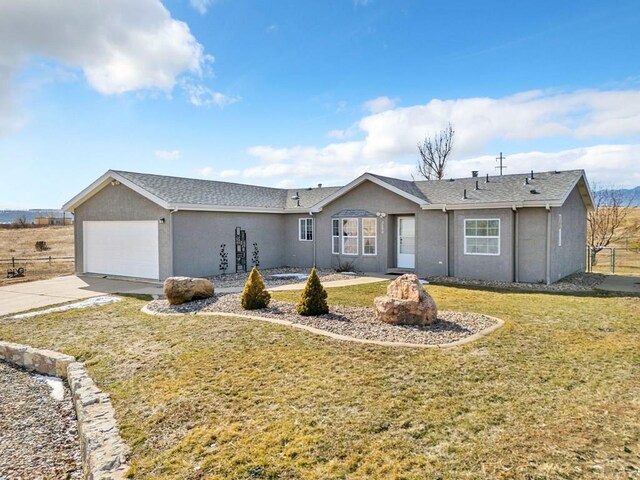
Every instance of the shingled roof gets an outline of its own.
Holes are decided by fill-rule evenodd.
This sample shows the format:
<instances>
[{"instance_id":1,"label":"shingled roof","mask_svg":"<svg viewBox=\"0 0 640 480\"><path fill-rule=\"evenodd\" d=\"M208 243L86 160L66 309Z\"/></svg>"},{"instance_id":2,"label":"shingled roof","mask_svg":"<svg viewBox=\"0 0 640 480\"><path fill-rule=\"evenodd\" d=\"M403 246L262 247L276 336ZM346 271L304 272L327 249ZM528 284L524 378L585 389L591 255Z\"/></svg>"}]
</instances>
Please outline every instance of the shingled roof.
<instances>
[{"instance_id":1,"label":"shingled roof","mask_svg":"<svg viewBox=\"0 0 640 480\"><path fill-rule=\"evenodd\" d=\"M144 196L166 208L173 209L286 212L304 210L321 211L323 206L343 195L363 182L369 180L402 196L426 209L445 208L487 208L507 205L528 206L561 205L574 187L578 185L587 207L593 201L582 170L534 173L533 179L529 173L498 176L465 178L461 179L412 181L366 173L344 187L326 187L291 189L284 189L218 181L110 170L62 207L67 211L71 211L89 197L114 180L120 181Z\"/></svg>"}]
</instances>

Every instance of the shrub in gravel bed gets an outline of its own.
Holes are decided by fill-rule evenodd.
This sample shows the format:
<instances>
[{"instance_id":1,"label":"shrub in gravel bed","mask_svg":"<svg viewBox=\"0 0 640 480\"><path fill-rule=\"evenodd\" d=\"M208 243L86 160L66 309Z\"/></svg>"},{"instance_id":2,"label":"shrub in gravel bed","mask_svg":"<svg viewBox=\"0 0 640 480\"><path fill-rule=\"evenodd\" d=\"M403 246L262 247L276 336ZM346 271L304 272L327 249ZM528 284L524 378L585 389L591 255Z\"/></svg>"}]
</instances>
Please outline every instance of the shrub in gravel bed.
<instances>
[{"instance_id":1,"label":"shrub in gravel bed","mask_svg":"<svg viewBox=\"0 0 640 480\"><path fill-rule=\"evenodd\" d=\"M250 310L266 308L270 301L271 297L270 293L266 290L262 277L255 266L251 271L241 296L241 304L244 309Z\"/></svg>"},{"instance_id":2,"label":"shrub in gravel bed","mask_svg":"<svg viewBox=\"0 0 640 480\"><path fill-rule=\"evenodd\" d=\"M325 314L329 312L327 301L327 293L322 285L318 276L316 268L314 267L310 274L304 289L302 292L300 301L297 307L297 310L300 315L307 316L315 316Z\"/></svg>"}]
</instances>

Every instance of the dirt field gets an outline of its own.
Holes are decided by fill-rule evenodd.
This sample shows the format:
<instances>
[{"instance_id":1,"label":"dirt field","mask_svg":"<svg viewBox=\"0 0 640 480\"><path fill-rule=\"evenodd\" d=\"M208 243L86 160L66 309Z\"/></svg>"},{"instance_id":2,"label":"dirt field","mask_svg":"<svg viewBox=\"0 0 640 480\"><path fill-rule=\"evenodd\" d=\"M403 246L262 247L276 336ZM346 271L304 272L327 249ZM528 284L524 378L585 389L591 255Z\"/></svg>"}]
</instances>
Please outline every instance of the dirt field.
<instances>
[{"instance_id":1,"label":"dirt field","mask_svg":"<svg viewBox=\"0 0 640 480\"><path fill-rule=\"evenodd\" d=\"M19 229L10 229L0 228L0 265L2 269L0 273L0 286L27 281L39 280L72 273L74 269L74 264L72 258L74 254L73 231L73 226L44 226L46 227ZM23 267L27 270L25 277L11 279L7 277L7 270L12 268L11 258L15 258L15 267ZM45 241L49 249L45 251L37 251L34 244L38 241ZM64 261L56 259L67 257ZM53 257L50 263L48 257Z\"/></svg>"}]
</instances>

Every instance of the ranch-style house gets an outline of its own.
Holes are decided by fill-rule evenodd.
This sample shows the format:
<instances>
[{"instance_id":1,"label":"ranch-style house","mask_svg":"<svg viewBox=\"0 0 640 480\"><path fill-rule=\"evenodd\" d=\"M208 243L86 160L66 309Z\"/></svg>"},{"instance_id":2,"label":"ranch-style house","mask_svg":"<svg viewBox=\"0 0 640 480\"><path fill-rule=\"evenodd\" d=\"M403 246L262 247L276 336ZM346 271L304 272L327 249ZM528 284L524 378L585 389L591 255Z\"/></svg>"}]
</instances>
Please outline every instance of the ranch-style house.
<instances>
[{"instance_id":1,"label":"ranch-style house","mask_svg":"<svg viewBox=\"0 0 640 480\"><path fill-rule=\"evenodd\" d=\"M109 170L62 207L74 214L76 273L162 280L170 276L207 276L250 269L253 264L266 268L286 266L332 268L348 263L361 272L411 271L420 276L451 276L485 280L552 283L574 272L585 271L586 212L593 207L593 198L583 170L540 172L495 176L474 176L458 179L411 181L365 173L344 186L284 189L225 182Z\"/></svg>"}]
</instances>

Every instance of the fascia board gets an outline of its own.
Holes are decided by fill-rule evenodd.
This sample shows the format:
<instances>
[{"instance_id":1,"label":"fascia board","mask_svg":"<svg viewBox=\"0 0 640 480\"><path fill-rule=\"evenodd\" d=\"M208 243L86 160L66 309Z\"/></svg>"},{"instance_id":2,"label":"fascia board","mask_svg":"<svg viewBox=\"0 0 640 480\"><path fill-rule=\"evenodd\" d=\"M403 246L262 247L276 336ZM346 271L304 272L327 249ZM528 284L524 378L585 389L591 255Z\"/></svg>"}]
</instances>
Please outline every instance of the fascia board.
<instances>
[{"instance_id":1,"label":"fascia board","mask_svg":"<svg viewBox=\"0 0 640 480\"><path fill-rule=\"evenodd\" d=\"M461 204L432 204L421 207L424 210L454 210L485 209L501 209L524 208L535 208L558 207L562 206L562 202L554 201L547 202L531 201L521 201L519 202L490 202L470 204L471 203Z\"/></svg>"},{"instance_id":2,"label":"fascia board","mask_svg":"<svg viewBox=\"0 0 640 480\"><path fill-rule=\"evenodd\" d=\"M166 209L168 208L167 202L113 171L109 170L90 185L69 201L63 205L62 209L68 212L72 212L81 204L109 185L112 180L116 180L151 201Z\"/></svg>"},{"instance_id":3,"label":"fascia board","mask_svg":"<svg viewBox=\"0 0 640 480\"><path fill-rule=\"evenodd\" d=\"M250 213L285 213L284 209L265 207L252 207L232 206L185 204L169 204L167 208L171 210L184 211L198 211L221 212ZM307 209L300 211L306 213Z\"/></svg>"}]
</instances>

